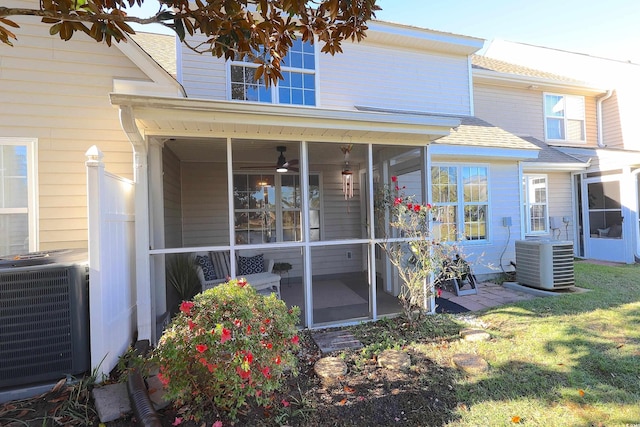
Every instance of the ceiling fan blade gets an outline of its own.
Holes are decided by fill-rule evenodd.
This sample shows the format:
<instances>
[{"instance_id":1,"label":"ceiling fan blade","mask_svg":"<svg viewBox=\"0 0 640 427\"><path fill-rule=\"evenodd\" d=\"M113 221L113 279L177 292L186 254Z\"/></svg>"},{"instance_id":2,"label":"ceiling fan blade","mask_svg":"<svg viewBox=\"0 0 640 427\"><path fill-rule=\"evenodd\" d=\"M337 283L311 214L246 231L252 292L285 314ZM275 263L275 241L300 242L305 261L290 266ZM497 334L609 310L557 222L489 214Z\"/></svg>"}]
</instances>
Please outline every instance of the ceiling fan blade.
<instances>
[{"instance_id":1,"label":"ceiling fan blade","mask_svg":"<svg viewBox=\"0 0 640 427\"><path fill-rule=\"evenodd\" d=\"M245 169L264 170L269 170L274 168L277 166L271 165L254 165L252 166L242 166L238 169Z\"/></svg>"},{"instance_id":2,"label":"ceiling fan blade","mask_svg":"<svg viewBox=\"0 0 640 427\"><path fill-rule=\"evenodd\" d=\"M293 159L289 161L288 160L287 164L292 165L298 165L299 163L299 159Z\"/></svg>"}]
</instances>

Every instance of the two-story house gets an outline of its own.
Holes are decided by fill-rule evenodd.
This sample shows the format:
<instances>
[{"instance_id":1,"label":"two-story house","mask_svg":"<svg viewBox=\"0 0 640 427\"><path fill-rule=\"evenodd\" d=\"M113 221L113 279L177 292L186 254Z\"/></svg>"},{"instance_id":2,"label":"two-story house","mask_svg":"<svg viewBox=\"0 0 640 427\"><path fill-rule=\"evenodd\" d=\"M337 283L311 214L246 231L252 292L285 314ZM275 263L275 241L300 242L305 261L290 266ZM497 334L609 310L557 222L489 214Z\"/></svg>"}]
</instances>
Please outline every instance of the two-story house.
<instances>
[{"instance_id":1,"label":"two-story house","mask_svg":"<svg viewBox=\"0 0 640 427\"><path fill-rule=\"evenodd\" d=\"M396 177L425 203L432 203L439 234L460 242L461 250L478 275L500 273L513 258L513 243L523 227L521 194L522 164L536 160L541 147L476 117L470 55L482 48L482 39L382 22L372 22L365 42L345 45L343 55L320 55L318 46L296 42L283 65L284 78L276 87L253 81L253 64L198 55L166 36L139 37L111 49L78 36L66 43L50 38L46 27L24 18L22 34L14 49L2 48L0 131L7 164L17 164L16 173L3 175L6 186L14 182L16 206L4 205L3 218L22 221L5 229L6 253L67 248L89 248L91 274L122 273L91 299L92 365L109 371L137 329L139 338L157 339L157 326L167 309L165 267L172 256L202 254L227 261L223 277L250 274L238 261L242 258L265 258L290 265L280 284L281 298L303 309L302 325L313 327L375 318L397 311L398 282L379 249L375 225L383 221L373 205L376 191ZM129 221L130 237L101 247L92 231L91 212L112 202L86 193L93 180L87 177L85 152L89 155L88 165L104 165L108 170L134 180L122 193L134 193L133 211L111 213L97 235L113 235L112 220ZM131 285L118 291L121 301L102 306L96 305L108 301L117 281ZM116 348L101 344L119 339ZM91 289L100 281L91 277Z\"/></svg>"},{"instance_id":2,"label":"two-story house","mask_svg":"<svg viewBox=\"0 0 640 427\"><path fill-rule=\"evenodd\" d=\"M637 127L633 123L633 112L638 110L638 86L633 82L640 73L638 65L539 47L501 41L494 41L483 57L474 57L474 90L477 115L539 145L543 150L536 162L523 162L523 214L526 218L523 238L549 237L574 241L575 256L604 260L631 263L638 257L638 173L639 160ZM550 153L545 160L544 152Z\"/></svg>"}]
</instances>

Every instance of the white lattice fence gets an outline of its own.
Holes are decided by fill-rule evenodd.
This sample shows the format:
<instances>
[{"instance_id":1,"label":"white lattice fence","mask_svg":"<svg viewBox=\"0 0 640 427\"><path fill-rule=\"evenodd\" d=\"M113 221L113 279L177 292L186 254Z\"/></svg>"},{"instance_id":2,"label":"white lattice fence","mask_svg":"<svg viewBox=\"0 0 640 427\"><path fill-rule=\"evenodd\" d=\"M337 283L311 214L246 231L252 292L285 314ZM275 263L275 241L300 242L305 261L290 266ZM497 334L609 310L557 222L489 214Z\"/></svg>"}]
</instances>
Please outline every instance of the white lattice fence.
<instances>
[{"instance_id":1,"label":"white lattice fence","mask_svg":"<svg viewBox=\"0 0 640 427\"><path fill-rule=\"evenodd\" d=\"M106 172L102 160L103 155L97 147L93 146L87 152L87 163L88 211L90 283L89 287L90 315L91 367L98 370L98 379L102 379L102 374L107 375L116 365L120 356L125 353L133 338L136 325L134 213L134 182Z\"/></svg>"}]
</instances>

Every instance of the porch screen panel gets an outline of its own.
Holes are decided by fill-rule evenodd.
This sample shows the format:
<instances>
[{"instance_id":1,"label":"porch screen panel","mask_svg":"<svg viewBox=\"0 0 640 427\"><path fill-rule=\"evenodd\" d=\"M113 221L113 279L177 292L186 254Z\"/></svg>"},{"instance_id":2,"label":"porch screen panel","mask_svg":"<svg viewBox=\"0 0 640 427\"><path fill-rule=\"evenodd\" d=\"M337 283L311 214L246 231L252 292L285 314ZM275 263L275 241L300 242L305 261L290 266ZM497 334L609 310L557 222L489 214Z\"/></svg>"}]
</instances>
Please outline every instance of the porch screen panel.
<instances>
[{"instance_id":1,"label":"porch screen panel","mask_svg":"<svg viewBox=\"0 0 640 427\"><path fill-rule=\"evenodd\" d=\"M587 187L588 195L589 217L590 232L592 237L613 238L622 238L622 224L623 220L619 181L603 182L589 183Z\"/></svg>"}]
</instances>

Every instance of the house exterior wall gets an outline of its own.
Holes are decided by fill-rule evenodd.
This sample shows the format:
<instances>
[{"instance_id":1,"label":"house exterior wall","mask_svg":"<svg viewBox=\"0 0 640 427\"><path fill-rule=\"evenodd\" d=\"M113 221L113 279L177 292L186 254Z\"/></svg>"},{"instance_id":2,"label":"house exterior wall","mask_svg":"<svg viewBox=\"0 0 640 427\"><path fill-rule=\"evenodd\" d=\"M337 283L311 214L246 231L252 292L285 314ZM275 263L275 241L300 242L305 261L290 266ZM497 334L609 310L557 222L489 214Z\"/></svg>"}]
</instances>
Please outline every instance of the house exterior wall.
<instances>
[{"instance_id":1,"label":"house exterior wall","mask_svg":"<svg viewBox=\"0 0 640 427\"><path fill-rule=\"evenodd\" d=\"M47 28L33 19L16 19L21 25L14 47L3 46L0 53L0 137L37 138L37 207L39 235L39 245L34 250L87 247L87 202L85 152L94 144L103 151L107 170L128 178L132 178L132 148L120 125L118 110L111 107L108 94L112 91L114 76L136 79L146 78L118 49L99 44L82 34L78 34L70 41L64 42L50 35ZM32 2L10 2L18 6L30 7Z\"/></svg>"},{"instance_id":2,"label":"house exterior wall","mask_svg":"<svg viewBox=\"0 0 640 427\"><path fill-rule=\"evenodd\" d=\"M181 169L180 162L176 155L168 148L163 148L163 185L164 203L165 247L181 247L183 243L182 209L181 206L182 198Z\"/></svg>"},{"instance_id":3,"label":"house exterior wall","mask_svg":"<svg viewBox=\"0 0 640 427\"><path fill-rule=\"evenodd\" d=\"M604 116L618 112L620 120L618 129L613 128L615 121L610 121L605 129L605 138L610 146L623 147L628 150L640 150L640 129L637 125L637 113L640 109L640 86L637 82L640 74L640 64L608 59L582 54L500 40L493 40L484 55L508 62L567 76L614 90L615 97L604 101L603 108Z\"/></svg>"},{"instance_id":4,"label":"house exterior wall","mask_svg":"<svg viewBox=\"0 0 640 427\"><path fill-rule=\"evenodd\" d=\"M365 40L359 43L346 42L343 46L343 53L333 56L321 53L316 49L317 92L316 106L321 108L354 110L355 105L446 114L468 115L471 111L471 103L467 57L463 56L406 49L390 48L380 44L370 43ZM217 100L228 100L227 77L227 66L224 60L208 55L199 55L183 46L179 51L182 59L181 81L189 97ZM189 43L196 43L204 38L197 37Z\"/></svg>"},{"instance_id":5,"label":"house exterior wall","mask_svg":"<svg viewBox=\"0 0 640 427\"><path fill-rule=\"evenodd\" d=\"M474 104L476 116L519 136L531 136L545 142L544 117L544 91L525 89L513 87L474 83ZM565 143L554 141L552 145L560 145L586 147L597 147L597 113L596 98L592 96L585 96L585 109L586 143ZM615 120L612 116L608 126L615 125ZM562 94L562 90L552 92Z\"/></svg>"}]
</instances>

